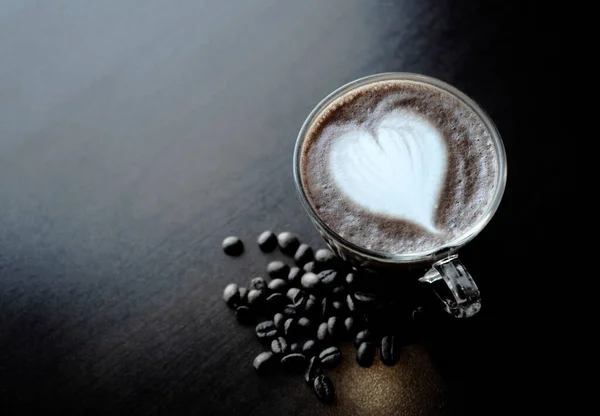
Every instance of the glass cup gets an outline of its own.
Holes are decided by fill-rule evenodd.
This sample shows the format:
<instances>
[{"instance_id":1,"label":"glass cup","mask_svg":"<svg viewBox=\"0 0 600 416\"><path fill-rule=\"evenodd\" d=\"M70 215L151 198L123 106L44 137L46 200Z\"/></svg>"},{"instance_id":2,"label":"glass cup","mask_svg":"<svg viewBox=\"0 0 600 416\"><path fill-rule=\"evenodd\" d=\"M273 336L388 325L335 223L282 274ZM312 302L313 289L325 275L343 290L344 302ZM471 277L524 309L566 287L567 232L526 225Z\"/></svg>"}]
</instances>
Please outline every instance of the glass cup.
<instances>
[{"instance_id":1,"label":"glass cup","mask_svg":"<svg viewBox=\"0 0 600 416\"><path fill-rule=\"evenodd\" d=\"M295 145L293 165L295 183L301 201L312 221L331 249L340 257L359 269L401 277L414 277L416 270L419 281L430 284L438 298L442 301L446 311L457 318L471 317L481 309L480 293L475 282L456 254L459 249L474 238L489 222L499 206L506 184L507 167L505 150L499 132L487 114L471 99L451 85L431 77L409 73L384 73L369 76L353 81L337 89L322 100L312 111L302 126ZM498 181L493 198L484 214L464 234L445 244L426 251L414 253L389 253L374 251L357 245L345 239L332 230L319 216L307 198L301 179L300 156L304 140L313 123L330 103L352 90L374 83L391 80L403 80L435 87L446 91L470 107L481 119L494 143L498 164Z\"/></svg>"}]
</instances>

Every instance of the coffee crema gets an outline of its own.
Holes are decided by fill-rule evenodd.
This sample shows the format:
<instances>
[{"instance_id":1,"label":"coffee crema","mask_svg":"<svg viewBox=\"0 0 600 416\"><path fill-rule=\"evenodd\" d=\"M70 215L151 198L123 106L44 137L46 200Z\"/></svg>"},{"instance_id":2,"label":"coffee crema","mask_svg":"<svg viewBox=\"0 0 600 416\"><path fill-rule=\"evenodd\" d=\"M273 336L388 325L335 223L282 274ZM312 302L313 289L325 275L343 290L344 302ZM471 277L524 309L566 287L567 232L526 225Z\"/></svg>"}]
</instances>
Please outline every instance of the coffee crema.
<instances>
[{"instance_id":1,"label":"coffee crema","mask_svg":"<svg viewBox=\"0 0 600 416\"><path fill-rule=\"evenodd\" d=\"M384 253L418 253L441 247L464 235L481 219L494 197L499 180L499 163L493 139L479 115L467 104L443 89L415 81L395 80L376 82L350 91L325 107L309 127L300 152L300 177L308 200L320 218L337 234L360 247Z\"/></svg>"}]
</instances>

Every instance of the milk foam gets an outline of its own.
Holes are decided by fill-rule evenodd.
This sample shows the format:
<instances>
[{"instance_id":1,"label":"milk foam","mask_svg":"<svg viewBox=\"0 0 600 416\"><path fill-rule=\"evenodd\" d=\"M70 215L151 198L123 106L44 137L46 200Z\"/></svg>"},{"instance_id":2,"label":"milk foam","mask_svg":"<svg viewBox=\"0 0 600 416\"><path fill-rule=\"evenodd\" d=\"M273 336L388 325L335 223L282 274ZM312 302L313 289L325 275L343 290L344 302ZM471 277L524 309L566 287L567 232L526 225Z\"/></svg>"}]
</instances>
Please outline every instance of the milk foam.
<instances>
[{"instance_id":1,"label":"milk foam","mask_svg":"<svg viewBox=\"0 0 600 416\"><path fill-rule=\"evenodd\" d=\"M331 147L329 158L330 168L337 185L351 200L374 213L414 222L431 232L438 232L435 223L435 214L446 172L447 157L445 145L440 133L432 123L420 116L407 110L397 110L374 121L374 132L360 126L341 126L346 132L340 136Z\"/></svg>"}]
</instances>

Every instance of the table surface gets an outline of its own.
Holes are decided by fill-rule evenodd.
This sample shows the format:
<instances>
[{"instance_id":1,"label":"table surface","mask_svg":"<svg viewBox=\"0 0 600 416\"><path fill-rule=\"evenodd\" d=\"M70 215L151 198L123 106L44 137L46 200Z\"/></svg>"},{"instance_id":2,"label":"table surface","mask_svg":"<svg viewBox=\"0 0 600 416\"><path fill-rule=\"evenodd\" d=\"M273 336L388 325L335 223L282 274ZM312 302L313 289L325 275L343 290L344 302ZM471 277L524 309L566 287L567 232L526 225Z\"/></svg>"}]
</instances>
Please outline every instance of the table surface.
<instances>
[{"instance_id":1,"label":"table surface","mask_svg":"<svg viewBox=\"0 0 600 416\"><path fill-rule=\"evenodd\" d=\"M555 75L546 66L556 44L542 28L541 8L526 3L404 0L209 1L109 0L100 2L19 0L0 3L0 413L129 414L261 415L266 414L400 414L404 415L489 414L515 404L527 344L515 333L527 327L534 267L528 265L549 237L543 218L547 196L556 194L564 181L551 126L554 93L545 88ZM442 325L428 340L407 346L397 367L362 370L349 361L331 377L338 381L338 400L332 407L319 404L300 377L258 378L250 362L262 349L251 329L240 327L220 297L227 282L245 283L264 272L265 264L279 254L262 255L253 242L263 229L292 230L317 248L323 244L297 200L292 177L292 151L298 129L314 105L331 90L358 77L389 70L425 73L453 84L479 102L494 119L504 139L509 163L508 186L500 210L486 229L461 254L482 290L484 307L476 318ZM220 241L232 233L246 241L246 254L237 259L225 258Z\"/></svg>"}]
</instances>

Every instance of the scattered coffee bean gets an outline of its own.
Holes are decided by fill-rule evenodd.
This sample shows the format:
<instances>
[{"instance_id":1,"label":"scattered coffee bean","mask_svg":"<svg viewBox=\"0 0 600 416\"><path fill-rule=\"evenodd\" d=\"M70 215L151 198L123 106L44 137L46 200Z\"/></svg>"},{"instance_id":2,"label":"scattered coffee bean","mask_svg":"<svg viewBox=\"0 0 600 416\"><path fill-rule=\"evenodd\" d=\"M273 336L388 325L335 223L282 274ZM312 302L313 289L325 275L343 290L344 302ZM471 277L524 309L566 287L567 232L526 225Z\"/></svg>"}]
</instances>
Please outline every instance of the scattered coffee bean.
<instances>
[{"instance_id":1,"label":"scattered coffee bean","mask_svg":"<svg viewBox=\"0 0 600 416\"><path fill-rule=\"evenodd\" d=\"M279 332L283 332L285 320L286 320L285 316L281 313L276 313L273 320L276 328Z\"/></svg>"},{"instance_id":2,"label":"scattered coffee bean","mask_svg":"<svg viewBox=\"0 0 600 416\"><path fill-rule=\"evenodd\" d=\"M387 366L392 366L398 361L399 357L399 350L398 346L397 337L392 335L388 335L383 337L381 342L380 353L380 357L383 364Z\"/></svg>"},{"instance_id":3,"label":"scattered coffee bean","mask_svg":"<svg viewBox=\"0 0 600 416\"><path fill-rule=\"evenodd\" d=\"M242 306L246 306L247 305L247 301L248 289L244 287L240 287L239 290L239 294L240 298L238 304L238 305Z\"/></svg>"},{"instance_id":4,"label":"scattered coffee bean","mask_svg":"<svg viewBox=\"0 0 600 416\"><path fill-rule=\"evenodd\" d=\"M227 255L234 256L238 256L243 253L244 247L242 241L237 237L233 236L229 236L223 240L222 247L224 251Z\"/></svg>"},{"instance_id":5,"label":"scattered coffee bean","mask_svg":"<svg viewBox=\"0 0 600 416\"><path fill-rule=\"evenodd\" d=\"M370 306L374 305L377 301L377 298L375 294L363 292L355 292L354 296L354 300L358 303L365 306Z\"/></svg>"},{"instance_id":6,"label":"scattered coffee bean","mask_svg":"<svg viewBox=\"0 0 600 416\"><path fill-rule=\"evenodd\" d=\"M223 298L228 306L232 308L238 304L240 298L239 287L236 283L229 283L225 288L223 294Z\"/></svg>"},{"instance_id":7,"label":"scattered coffee bean","mask_svg":"<svg viewBox=\"0 0 600 416\"><path fill-rule=\"evenodd\" d=\"M314 378L313 385L316 394L319 400L324 403L327 404L331 403L334 399L335 395L333 383L327 375L321 374Z\"/></svg>"},{"instance_id":8,"label":"scattered coffee bean","mask_svg":"<svg viewBox=\"0 0 600 416\"><path fill-rule=\"evenodd\" d=\"M333 301L331 302L332 310L332 315L336 315L337 316L341 315L344 311L344 306L342 302L338 301Z\"/></svg>"},{"instance_id":9,"label":"scattered coffee bean","mask_svg":"<svg viewBox=\"0 0 600 416\"><path fill-rule=\"evenodd\" d=\"M267 304L269 308L269 310L274 312L280 310L287 303L287 299L283 294L279 293L274 293L269 296L266 299Z\"/></svg>"},{"instance_id":10,"label":"scattered coffee bean","mask_svg":"<svg viewBox=\"0 0 600 416\"><path fill-rule=\"evenodd\" d=\"M370 342L364 342L359 345L356 356L356 361L360 366L365 368L369 367L373 364L375 352L375 345Z\"/></svg>"},{"instance_id":11,"label":"scattered coffee bean","mask_svg":"<svg viewBox=\"0 0 600 416\"><path fill-rule=\"evenodd\" d=\"M357 349L363 342L370 341L371 339L371 334L369 330L365 329L357 333L357 334L354 340L354 344Z\"/></svg>"},{"instance_id":12,"label":"scattered coffee bean","mask_svg":"<svg viewBox=\"0 0 600 416\"><path fill-rule=\"evenodd\" d=\"M304 355L300 353L290 353L282 358L281 361L284 370L289 373L296 373L300 372L304 370L306 364L306 360Z\"/></svg>"},{"instance_id":13,"label":"scattered coffee bean","mask_svg":"<svg viewBox=\"0 0 600 416\"><path fill-rule=\"evenodd\" d=\"M284 308L283 310L283 314L290 318L296 317L298 315L298 311L294 304L287 304Z\"/></svg>"},{"instance_id":14,"label":"scattered coffee bean","mask_svg":"<svg viewBox=\"0 0 600 416\"><path fill-rule=\"evenodd\" d=\"M267 288L267 284L265 280L261 277L256 277L251 280L249 288L251 290L266 290Z\"/></svg>"},{"instance_id":15,"label":"scattered coffee bean","mask_svg":"<svg viewBox=\"0 0 600 416\"><path fill-rule=\"evenodd\" d=\"M289 266L284 263L280 261L271 261L267 266L267 272L272 279L286 279L288 275L290 270Z\"/></svg>"},{"instance_id":16,"label":"scattered coffee bean","mask_svg":"<svg viewBox=\"0 0 600 416\"><path fill-rule=\"evenodd\" d=\"M254 360L253 365L259 374L264 375L269 373L273 371L275 367L276 362L274 354L271 352L263 352L257 356Z\"/></svg>"},{"instance_id":17,"label":"scattered coffee bean","mask_svg":"<svg viewBox=\"0 0 600 416\"><path fill-rule=\"evenodd\" d=\"M248 294L248 305L252 307L260 307L262 303L263 304L267 297L267 291L265 290L250 290Z\"/></svg>"},{"instance_id":18,"label":"scattered coffee bean","mask_svg":"<svg viewBox=\"0 0 600 416\"><path fill-rule=\"evenodd\" d=\"M328 330L328 323L326 322L322 322L319 326L317 330L317 337L318 341L324 344L328 342L330 338Z\"/></svg>"},{"instance_id":19,"label":"scattered coffee bean","mask_svg":"<svg viewBox=\"0 0 600 416\"><path fill-rule=\"evenodd\" d=\"M286 354L288 349L288 345L286 340L282 337L278 337L274 339L273 339L271 343L271 349L274 354L279 355Z\"/></svg>"},{"instance_id":20,"label":"scattered coffee bean","mask_svg":"<svg viewBox=\"0 0 600 416\"><path fill-rule=\"evenodd\" d=\"M423 321L424 315L424 311L423 307L419 306L412 312L412 319L413 321L418 323Z\"/></svg>"},{"instance_id":21,"label":"scattered coffee bean","mask_svg":"<svg viewBox=\"0 0 600 416\"><path fill-rule=\"evenodd\" d=\"M315 273L308 272L303 275L301 279L301 286L307 290L312 290L316 289L320 282L318 277Z\"/></svg>"},{"instance_id":22,"label":"scattered coffee bean","mask_svg":"<svg viewBox=\"0 0 600 416\"><path fill-rule=\"evenodd\" d=\"M295 339L298 335L299 330L298 325L296 320L292 318L289 318L285 321L284 326L284 332L285 336L291 339Z\"/></svg>"},{"instance_id":23,"label":"scattered coffee bean","mask_svg":"<svg viewBox=\"0 0 600 416\"><path fill-rule=\"evenodd\" d=\"M296 266L293 267L292 266L288 275L288 282L293 285L298 285L300 284L300 280L303 273L303 270Z\"/></svg>"},{"instance_id":24,"label":"scattered coffee bean","mask_svg":"<svg viewBox=\"0 0 600 416\"><path fill-rule=\"evenodd\" d=\"M349 311L351 312L355 312L356 310L356 306L353 298L351 294L348 294L346 298L346 303Z\"/></svg>"},{"instance_id":25,"label":"scattered coffee bean","mask_svg":"<svg viewBox=\"0 0 600 416\"><path fill-rule=\"evenodd\" d=\"M305 308L304 307L308 298L308 296L304 291L300 290L296 294L293 299L293 303L297 310L301 310Z\"/></svg>"},{"instance_id":26,"label":"scattered coffee bean","mask_svg":"<svg viewBox=\"0 0 600 416\"><path fill-rule=\"evenodd\" d=\"M309 331L312 325L311 321L306 317L302 317L298 319L298 325L299 331L303 334L307 334Z\"/></svg>"},{"instance_id":27,"label":"scattered coffee bean","mask_svg":"<svg viewBox=\"0 0 600 416\"><path fill-rule=\"evenodd\" d=\"M298 266L302 266L307 263L314 260L313 249L307 244L301 244L296 251L294 256L294 260Z\"/></svg>"},{"instance_id":28,"label":"scattered coffee bean","mask_svg":"<svg viewBox=\"0 0 600 416\"><path fill-rule=\"evenodd\" d=\"M301 352L300 349L300 345L297 343L292 343L290 346L290 353L296 353Z\"/></svg>"},{"instance_id":29,"label":"scattered coffee bean","mask_svg":"<svg viewBox=\"0 0 600 416\"><path fill-rule=\"evenodd\" d=\"M326 286L331 288L335 286L337 283L337 272L334 270L324 270L324 271L319 272L318 277L321 283Z\"/></svg>"},{"instance_id":30,"label":"scattered coffee bean","mask_svg":"<svg viewBox=\"0 0 600 416\"><path fill-rule=\"evenodd\" d=\"M293 256L298 248L300 244L298 238L293 234L289 232L281 232L277 237L279 247L282 253L287 254L285 255Z\"/></svg>"},{"instance_id":31,"label":"scattered coffee bean","mask_svg":"<svg viewBox=\"0 0 600 416\"><path fill-rule=\"evenodd\" d=\"M344 326L346 331L346 335L351 339L355 334L357 327L356 329L355 319L352 316L348 317L344 320Z\"/></svg>"},{"instance_id":32,"label":"scattered coffee bean","mask_svg":"<svg viewBox=\"0 0 600 416\"><path fill-rule=\"evenodd\" d=\"M276 336L277 330L273 321L263 321L257 325L255 331L258 338L262 341L269 341Z\"/></svg>"},{"instance_id":33,"label":"scattered coffee bean","mask_svg":"<svg viewBox=\"0 0 600 416\"><path fill-rule=\"evenodd\" d=\"M320 366L320 364L318 360L318 357L314 356L311 357L309 361L307 368L306 368L304 377L306 382L308 383L312 383L315 378L321 373Z\"/></svg>"},{"instance_id":34,"label":"scattered coffee bean","mask_svg":"<svg viewBox=\"0 0 600 416\"><path fill-rule=\"evenodd\" d=\"M302 349L302 353L307 357L313 357L318 351L317 352L318 347L316 342L313 340L307 340L303 345Z\"/></svg>"},{"instance_id":35,"label":"scattered coffee bean","mask_svg":"<svg viewBox=\"0 0 600 416\"><path fill-rule=\"evenodd\" d=\"M293 302L294 299L298 292L300 292L300 289L293 287L289 289L288 290L286 295L289 300Z\"/></svg>"},{"instance_id":36,"label":"scattered coffee bean","mask_svg":"<svg viewBox=\"0 0 600 416\"><path fill-rule=\"evenodd\" d=\"M321 364L321 367L326 368L333 368L337 366L341 362L342 356L339 348L333 346L323 350L319 355L319 360Z\"/></svg>"},{"instance_id":37,"label":"scattered coffee bean","mask_svg":"<svg viewBox=\"0 0 600 416\"><path fill-rule=\"evenodd\" d=\"M333 316L329 318L327 322L329 335L333 340L337 340L340 339L342 330L341 325L341 320L334 316Z\"/></svg>"},{"instance_id":38,"label":"scattered coffee bean","mask_svg":"<svg viewBox=\"0 0 600 416\"><path fill-rule=\"evenodd\" d=\"M257 240L258 245L261 251L266 252L271 252L276 248L277 244L277 239L274 233L268 230L260 234Z\"/></svg>"},{"instance_id":39,"label":"scattered coffee bean","mask_svg":"<svg viewBox=\"0 0 600 416\"><path fill-rule=\"evenodd\" d=\"M288 284L287 280L277 278L268 283L268 287L271 292L284 293L286 293L288 288Z\"/></svg>"},{"instance_id":40,"label":"scattered coffee bean","mask_svg":"<svg viewBox=\"0 0 600 416\"><path fill-rule=\"evenodd\" d=\"M332 296L336 297L337 298L343 298L343 297L345 294L345 287L341 285L337 285L339 286L334 287L331 292Z\"/></svg>"},{"instance_id":41,"label":"scattered coffee bean","mask_svg":"<svg viewBox=\"0 0 600 416\"><path fill-rule=\"evenodd\" d=\"M321 307L322 315L324 318L328 318L333 315L333 311L332 300L327 298L323 298Z\"/></svg>"},{"instance_id":42,"label":"scattered coffee bean","mask_svg":"<svg viewBox=\"0 0 600 416\"><path fill-rule=\"evenodd\" d=\"M311 294L308 297L304 306L304 311L307 316L312 317L316 315L318 313L319 309L319 303L317 297Z\"/></svg>"},{"instance_id":43,"label":"scattered coffee bean","mask_svg":"<svg viewBox=\"0 0 600 416\"><path fill-rule=\"evenodd\" d=\"M315 260L324 267L329 267L333 266L337 258L333 252L328 249L320 249L316 251L315 256Z\"/></svg>"},{"instance_id":44,"label":"scattered coffee bean","mask_svg":"<svg viewBox=\"0 0 600 416\"><path fill-rule=\"evenodd\" d=\"M352 286L355 282L355 275L352 273L348 273L346 276L346 281L347 285Z\"/></svg>"},{"instance_id":45,"label":"scattered coffee bean","mask_svg":"<svg viewBox=\"0 0 600 416\"><path fill-rule=\"evenodd\" d=\"M303 271L307 273L316 273L317 269L316 263L313 261L306 263L303 267Z\"/></svg>"},{"instance_id":46,"label":"scattered coffee bean","mask_svg":"<svg viewBox=\"0 0 600 416\"><path fill-rule=\"evenodd\" d=\"M245 325L252 324L254 321L254 314L252 310L248 307L246 306L239 306L236 310L236 317L239 323Z\"/></svg>"}]
</instances>

